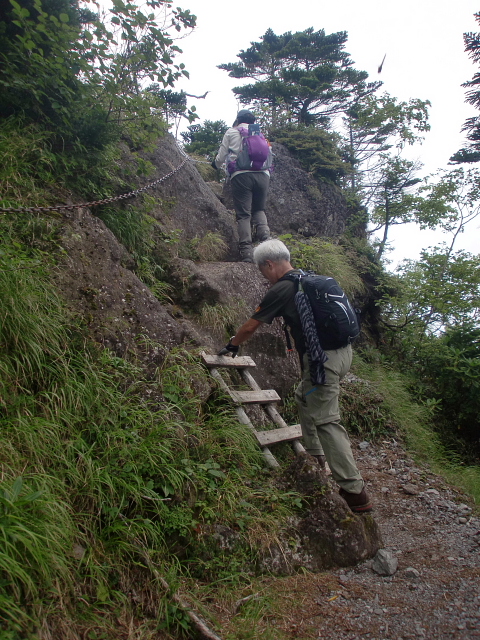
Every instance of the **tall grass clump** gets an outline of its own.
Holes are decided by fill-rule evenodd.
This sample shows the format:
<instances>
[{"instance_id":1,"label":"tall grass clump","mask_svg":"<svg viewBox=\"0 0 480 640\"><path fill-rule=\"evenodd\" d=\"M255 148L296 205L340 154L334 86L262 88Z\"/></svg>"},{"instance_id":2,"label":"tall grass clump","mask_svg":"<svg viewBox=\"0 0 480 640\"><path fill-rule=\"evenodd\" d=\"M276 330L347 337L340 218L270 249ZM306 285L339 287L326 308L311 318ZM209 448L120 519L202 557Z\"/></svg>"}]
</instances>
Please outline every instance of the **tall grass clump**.
<instances>
[{"instance_id":1,"label":"tall grass clump","mask_svg":"<svg viewBox=\"0 0 480 640\"><path fill-rule=\"evenodd\" d=\"M291 233L279 237L290 249L292 264L297 268L314 271L320 274L334 277L349 296L364 295L366 291L365 285L358 271L352 263L343 247L321 238L303 239L295 238Z\"/></svg>"},{"instance_id":2,"label":"tall grass clump","mask_svg":"<svg viewBox=\"0 0 480 640\"><path fill-rule=\"evenodd\" d=\"M190 241L190 247L191 247L194 259L205 262L221 261L225 256L228 250L228 246L223 237L218 232L207 232L204 236L195 238Z\"/></svg>"},{"instance_id":3,"label":"tall grass clump","mask_svg":"<svg viewBox=\"0 0 480 640\"><path fill-rule=\"evenodd\" d=\"M221 338L228 337L234 333L237 327L248 319L249 312L248 308L244 300L239 299L235 299L227 304L204 304L199 315L199 321L202 326L207 327L216 335L220 336Z\"/></svg>"},{"instance_id":4,"label":"tall grass clump","mask_svg":"<svg viewBox=\"0 0 480 640\"><path fill-rule=\"evenodd\" d=\"M47 189L54 181L54 157L50 149L49 143L52 135L33 124L24 124L21 118L8 117L0 123L0 183L2 187L0 194L0 205L4 207L19 207L35 204L42 205L48 202Z\"/></svg>"}]
</instances>

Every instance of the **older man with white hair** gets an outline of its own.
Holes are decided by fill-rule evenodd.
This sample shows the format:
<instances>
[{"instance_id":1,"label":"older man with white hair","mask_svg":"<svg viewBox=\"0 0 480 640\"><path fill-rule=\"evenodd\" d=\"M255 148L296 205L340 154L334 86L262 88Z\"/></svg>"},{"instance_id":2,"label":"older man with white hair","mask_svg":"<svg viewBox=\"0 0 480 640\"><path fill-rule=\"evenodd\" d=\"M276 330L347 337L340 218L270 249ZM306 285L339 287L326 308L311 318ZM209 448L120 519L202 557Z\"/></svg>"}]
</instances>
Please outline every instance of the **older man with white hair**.
<instances>
[{"instance_id":1,"label":"older man with white hair","mask_svg":"<svg viewBox=\"0 0 480 640\"><path fill-rule=\"evenodd\" d=\"M345 344L336 349L325 350L326 360L323 365L325 373L323 377L324 384L313 384L310 375L307 346L300 316L295 301L296 288L295 282L283 276L301 273L291 266L289 249L280 240L267 240L254 249L253 258L261 273L272 285L250 319L244 323L218 355L236 355L241 344L248 340L263 323L271 324L274 318L282 316L292 335L302 368L302 379L296 391L296 398L305 446L308 453L316 458L323 468L327 459L333 477L340 487L340 493L354 513L363 513L373 510L364 486L364 482L354 460L348 435L340 421L339 404L339 383L348 371L352 361L352 344ZM321 346L323 336L319 333L318 337Z\"/></svg>"}]
</instances>

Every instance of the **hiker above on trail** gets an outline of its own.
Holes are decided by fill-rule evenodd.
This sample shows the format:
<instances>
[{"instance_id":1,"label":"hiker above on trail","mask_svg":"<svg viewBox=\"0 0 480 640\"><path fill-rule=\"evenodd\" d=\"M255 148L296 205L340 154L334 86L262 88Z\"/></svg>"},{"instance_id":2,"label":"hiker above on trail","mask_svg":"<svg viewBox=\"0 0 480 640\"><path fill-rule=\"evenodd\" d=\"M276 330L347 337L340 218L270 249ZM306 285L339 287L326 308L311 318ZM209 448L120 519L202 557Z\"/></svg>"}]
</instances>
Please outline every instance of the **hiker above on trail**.
<instances>
[{"instance_id":1,"label":"hiker above on trail","mask_svg":"<svg viewBox=\"0 0 480 640\"><path fill-rule=\"evenodd\" d=\"M253 262L252 239L252 225L256 230L256 239L261 242L271 237L264 209L268 191L270 175L269 169L272 164L272 153L270 145L261 133L259 125L255 124L255 115L247 110L240 110L232 127L225 133L217 155L212 165L216 170L225 164L227 173L231 178L232 194L238 228L240 260L244 262Z\"/></svg>"},{"instance_id":2,"label":"hiker above on trail","mask_svg":"<svg viewBox=\"0 0 480 640\"><path fill-rule=\"evenodd\" d=\"M343 291L333 278L304 272L291 266L289 249L280 240L269 240L260 244L253 252L253 258L261 273L272 285L250 319L245 322L218 355L236 355L240 344L248 340L263 323L271 324L274 318L282 316L293 337L302 368L302 379L295 393L305 448L324 467L326 458L334 479L340 486L340 493L352 511L359 513L371 511L372 506L364 487L364 482L354 460L348 435L340 421L339 402L340 381L349 370L352 360L352 340L360 333L356 315Z\"/></svg>"}]
</instances>

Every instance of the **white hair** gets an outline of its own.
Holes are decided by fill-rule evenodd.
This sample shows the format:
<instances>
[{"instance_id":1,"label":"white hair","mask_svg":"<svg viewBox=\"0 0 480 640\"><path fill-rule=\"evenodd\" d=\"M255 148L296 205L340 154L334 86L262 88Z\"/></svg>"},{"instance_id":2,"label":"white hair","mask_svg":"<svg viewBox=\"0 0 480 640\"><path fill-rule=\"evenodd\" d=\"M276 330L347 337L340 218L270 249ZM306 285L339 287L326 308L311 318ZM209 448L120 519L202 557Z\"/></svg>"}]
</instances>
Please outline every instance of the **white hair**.
<instances>
[{"instance_id":1,"label":"white hair","mask_svg":"<svg viewBox=\"0 0 480 640\"><path fill-rule=\"evenodd\" d=\"M268 260L273 262L290 261L290 252L284 243L276 239L267 240L258 245L254 250L253 255L254 262L258 267L265 265Z\"/></svg>"}]
</instances>

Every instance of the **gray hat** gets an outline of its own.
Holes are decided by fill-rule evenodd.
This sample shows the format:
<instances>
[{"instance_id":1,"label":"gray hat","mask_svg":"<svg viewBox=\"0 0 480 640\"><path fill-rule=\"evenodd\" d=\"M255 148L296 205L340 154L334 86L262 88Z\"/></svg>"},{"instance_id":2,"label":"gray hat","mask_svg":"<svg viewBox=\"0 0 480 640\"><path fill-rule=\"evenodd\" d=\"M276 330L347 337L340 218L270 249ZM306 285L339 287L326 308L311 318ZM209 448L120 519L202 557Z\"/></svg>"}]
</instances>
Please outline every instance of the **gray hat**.
<instances>
[{"instance_id":1,"label":"gray hat","mask_svg":"<svg viewBox=\"0 0 480 640\"><path fill-rule=\"evenodd\" d=\"M242 119L246 117L255 120L255 115L250 111L245 109L238 111L237 117L237 121L242 123Z\"/></svg>"}]
</instances>

